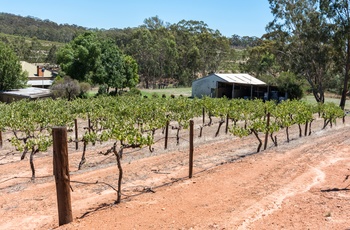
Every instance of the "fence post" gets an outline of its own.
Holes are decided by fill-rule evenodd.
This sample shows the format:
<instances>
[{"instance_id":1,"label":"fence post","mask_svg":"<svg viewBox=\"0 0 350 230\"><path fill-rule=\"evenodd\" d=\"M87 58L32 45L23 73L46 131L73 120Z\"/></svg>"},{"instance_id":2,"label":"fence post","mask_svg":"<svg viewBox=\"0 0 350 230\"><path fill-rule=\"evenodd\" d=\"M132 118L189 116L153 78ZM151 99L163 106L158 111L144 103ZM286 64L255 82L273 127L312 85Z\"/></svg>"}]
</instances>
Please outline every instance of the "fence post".
<instances>
[{"instance_id":1,"label":"fence post","mask_svg":"<svg viewBox=\"0 0 350 230\"><path fill-rule=\"evenodd\" d=\"M202 114L203 124L205 123L205 109L203 106L202 110Z\"/></svg>"},{"instance_id":2,"label":"fence post","mask_svg":"<svg viewBox=\"0 0 350 230\"><path fill-rule=\"evenodd\" d=\"M190 140L189 155L189 178L192 178L193 170L193 156L194 146L193 142L194 138L193 139L194 133L194 124L193 120L190 120L190 132L189 136Z\"/></svg>"},{"instance_id":3,"label":"fence post","mask_svg":"<svg viewBox=\"0 0 350 230\"><path fill-rule=\"evenodd\" d=\"M91 123L90 116L88 116L88 132L91 133Z\"/></svg>"},{"instance_id":4,"label":"fence post","mask_svg":"<svg viewBox=\"0 0 350 230\"><path fill-rule=\"evenodd\" d=\"M264 151L265 149L266 151L268 141L268 137L269 131L268 131L270 124L270 113L268 113L267 116L267 123L266 125L267 129L265 135Z\"/></svg>"},{"instance_id":5,"label":"fence post","mask_svg":"<svg viewBox=\"0 0 350 230\"><path fill-rule=\"evenodd\" d=\"M3 146L3 142L2 135L2 131L0 127L0 150Z\"/></svg>"},{"instance_id":6,"label":"fence post","mask_svg":"<svg viewBox=\"0 0 350 230\"><path fill-rule=\"evenodd\" d=\"M229 121L229 114L227 114L226 118L226 122L225 133L227 134L228 133Z\"/></svg>"},{"instance_id":7,"label":"fence post","mask_svg":"<svg viewBox=\"0 0 350 230\"><path fill-rule=\"evenodd\" d=\"M166 122L165 133L165 143L164 148L166 151L168 144L168 133L169 125L169 121Z\"/></svg>"},{"instance_id":8,"label":"fence post","mask_svg":"<svg viewBox=\"0 0 350 230\"><path fill-rule=\"evenodd\" d=\"M77 151L79 147L78 144L78 126L77 119L74 120L75 124L75 148Z\"/></svg>"},{"instance_id":9,"label":"fence post","mask_svg":"<svg viewBox=\"0 0 350 230\"><path fill-rule=\"evenodd\" d=\"M57 198L58 211L59 219L59 226L72 222L73 220L71 203L70 186L69 164L68 157L67 135L67 131L66 127L54 127L52 131L53 133L53 158L55 178Z\"/></svg>"}]
</instances>

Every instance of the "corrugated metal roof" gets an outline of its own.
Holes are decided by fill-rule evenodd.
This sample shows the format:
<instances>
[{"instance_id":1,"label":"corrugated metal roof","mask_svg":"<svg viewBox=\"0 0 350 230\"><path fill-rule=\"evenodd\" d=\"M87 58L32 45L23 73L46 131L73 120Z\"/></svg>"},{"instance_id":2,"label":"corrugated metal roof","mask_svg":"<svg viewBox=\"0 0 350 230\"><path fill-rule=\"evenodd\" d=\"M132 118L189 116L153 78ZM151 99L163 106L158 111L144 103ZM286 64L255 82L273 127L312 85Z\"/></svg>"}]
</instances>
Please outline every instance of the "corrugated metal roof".
<instances>
[{"instance_id":1,"label":"corrugated metal roof","mask_svg":"<svg viewBox=\"0 0 350 230\"><path fill-rule=\"evenodd\" d=\"M2 92L1 93L5 95L15 95L24 97L33 98L49 96L51 95L51 91L49 89L30 87L26 88Z\"/></svg>"},{"instance_id":2,"label":"corrugated metal roof","mask_svg":"<svg viewBox=\"0 0 350 230\"><path fill-rule=\"evenodd\" d=\"M217 76L226 81L230 83L244 84L251 85L266 85L266 83L248 74L214 74Z\"/></svg>"}]
</instances>

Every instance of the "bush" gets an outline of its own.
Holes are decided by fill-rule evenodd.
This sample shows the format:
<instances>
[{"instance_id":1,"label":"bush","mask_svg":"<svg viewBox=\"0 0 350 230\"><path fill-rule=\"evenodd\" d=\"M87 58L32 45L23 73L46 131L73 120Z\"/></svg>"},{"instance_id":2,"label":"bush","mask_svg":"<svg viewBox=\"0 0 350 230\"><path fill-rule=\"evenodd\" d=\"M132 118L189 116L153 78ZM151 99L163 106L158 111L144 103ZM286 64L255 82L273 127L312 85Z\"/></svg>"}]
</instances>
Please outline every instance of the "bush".
<instances>
[{"instance_id":1,"label":"bush","mask_svg":"<svg viewBox=\"0 0 350 230\"><path fill-rule=\"evenodd\" d=\"M108 89L107 85L100 85L98 91L97 95L106 95L107 93L107 87Z\"/></svg>"},{"instance_id":2,"label":"bush","mask_svg":"<svg viewBox=\"0 0 350 230\"><path fill-rule=\"evenodd\" d=\"M85 82L80 82L82 83L79 83L80 88L80 92L79 97L82 98L87 98L89 97L88 92L91 88L91 85L89 83Z\"/></svg>"},{"instance_id":3,"label":"bush","mask_svg":"<svg viewBox=\"0 0 350 230\"><path fill-rule=\"evenodd\" d=\"M140 90L136 88L131 88L127 94L127 95L134 96L141 96L142 94Z\"/></svg>"},{"instance_id":4,"label":"bush","mask_svg":"<svg viewBox=\"0 0 350 230\"><path fill-rule=\"evenodd\" d=\"M287 72L283 72L279 77L277 80L277 84L278 90L280 94L287 94L289 99L293 100L294 99L300 99L302 98L304 93L302 87L302 83L298 81L296 77L293 73Z\"/></svg>"},{"instance_id":5,"label":"bush","mask_svg":"<svg viewBox=\"0 0 350 230\"><path fill-rule=\"evenodd\" d=\"M67 76L63 77L65 78L56 78L53 84L50 88L56 98L60 97L61 98L65 98L69 100L71 100L73 99L80 94L81 91L79 83L77 80L73 80L71 77Z\"/></svg>"},{"instance_id":6,"label":"bush","mask_svg":"<svg viewBox=\"0 0 350 230\"><path fill-rule=\"evenodd\" d=\"M152 98L159 98L159 95L158 94L154 92L153 94L152 92Z\"/></svg>"}]
</instances>

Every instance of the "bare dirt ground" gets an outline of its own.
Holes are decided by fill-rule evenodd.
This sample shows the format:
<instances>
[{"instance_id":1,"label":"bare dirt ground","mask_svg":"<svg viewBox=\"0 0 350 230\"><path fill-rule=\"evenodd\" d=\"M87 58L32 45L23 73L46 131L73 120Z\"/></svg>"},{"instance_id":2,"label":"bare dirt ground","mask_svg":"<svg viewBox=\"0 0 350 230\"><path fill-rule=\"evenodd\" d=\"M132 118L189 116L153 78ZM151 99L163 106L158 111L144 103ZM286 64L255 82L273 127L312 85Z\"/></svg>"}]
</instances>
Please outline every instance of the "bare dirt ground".
<instances>
[{"instance_id":1,"label":"bare dirt ground","mask_svg":"<svg viewBox=\"0 0 350 230\"><path fill-rule=\"evenodd\" d=\"M159 140L154 146L155 150L152 154L147 149L131 150L125 153L123 160L124 173L122 202L118 205L113 204L116 198L116 192L108 184L117 187L118 170L113 155L104 156L97 153L101 150L107 149L108 145L89 146L87 161L82 170L77 170L82 150L74 151L74 144L69 144L72 193L73 223L58 227L58 223L55 184L52 174L52 152L39 153L35 160L37 178L34 183L30 181L31 174L28 161L19 161L20 153L12 152L8 142L0 152L0 229L195 229L350 229L350 137L349 120L344 125L339 121L335 127L321 130L323 120L318 120L313 123L312 135L305 137L299 137L297 126L291 129L291 141L287 143L283 129L277 134L279 147L274 147L270 140L267 150L256 154L257 139L252 136L240 139L227 134L222 130L219 137L213 138L217 125L204 128L203 138L197 138L199 130L196 125L194 176L188 180L188 131L183 129L179 147L173 137L170 141L168 150L163 150L162 133L157 133ZM174 137L175 130L170 135ZM194 122L199 124L200 120Z\"/></svg>"}]
</instances>

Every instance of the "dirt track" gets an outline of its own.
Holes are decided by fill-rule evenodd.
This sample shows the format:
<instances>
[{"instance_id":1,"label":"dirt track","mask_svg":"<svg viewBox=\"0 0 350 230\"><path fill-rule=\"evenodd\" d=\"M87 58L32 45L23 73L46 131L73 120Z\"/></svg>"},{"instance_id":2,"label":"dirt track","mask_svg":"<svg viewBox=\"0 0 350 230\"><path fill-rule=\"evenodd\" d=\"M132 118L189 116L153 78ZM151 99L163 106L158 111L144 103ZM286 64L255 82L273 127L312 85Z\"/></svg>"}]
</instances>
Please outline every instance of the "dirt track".
<instances>
[{"instance_id":1,"label":"dirt track","mask_svg":"<svg viewBox=\"0 0 350 230\"><path fill-rule=\"evenodd\" d=\"M187 144L184 140L180 146L172 146L170 150L151 153L145 150L138 152L126 154L123 161L125 176L123 182L123 199L121 205L112 205L117 196L114 190L103 184L90 185L73 183L72 201L74 222L59 229L250 229L350 229L350 178L345 180L350 173L350 136L348 122L344 125L340 123L331 129L321 130L322 121L316 121L311 136L299 138L297 128L291 129L291 142L286 144L283 132L278 134L279 146L274 148L270 142L268 150L254 155L257 141L254 137L239 139L222 133L219 138L212 139L214 127L200 140L196 140L194 177L187 180L188 168L188 155ZM52 176L52 161L50 153L44 153L35 160L38 178L35 183L30 182L30 171L27 161L14 161L0 166L0 200L2 220L0 224L0 229L49 229L57 227L57 212L54 180ZM116 186L118 176L114 158L96 154L97 149L105 146L96 146L87 158L89 162L81 172L76 169L79 162L80 152L70 153L71 180L90 182L105 182ZM160 144L155 149L162 149Z\"/></svg>"}]
</instances>

